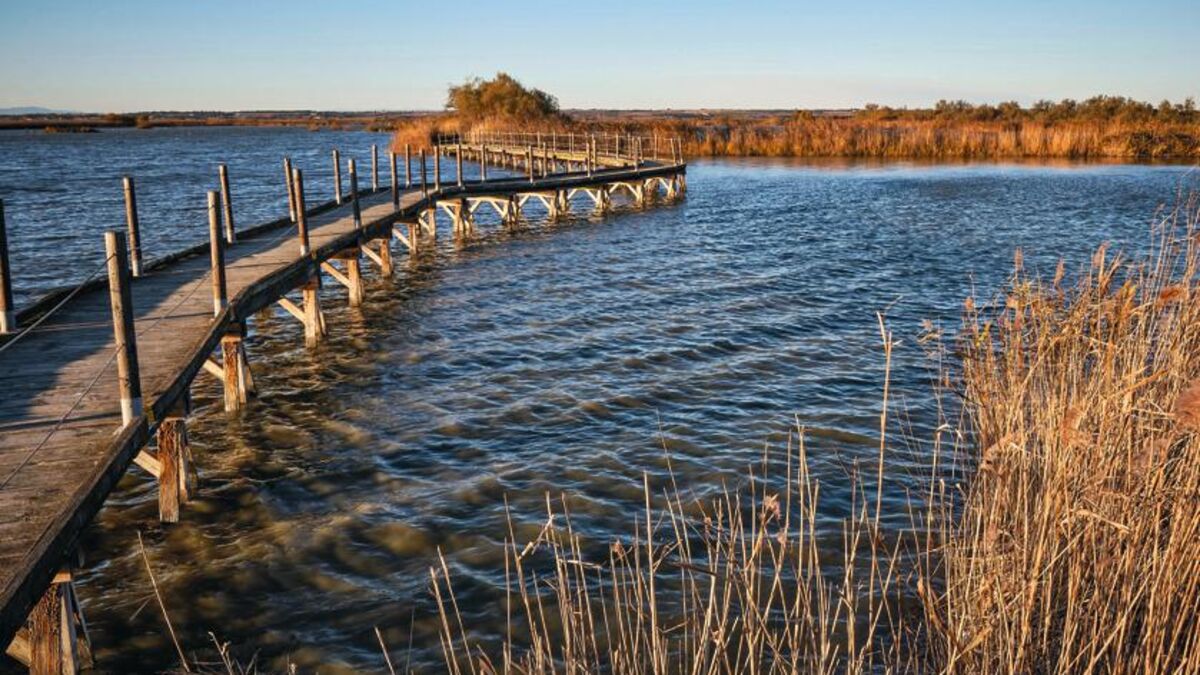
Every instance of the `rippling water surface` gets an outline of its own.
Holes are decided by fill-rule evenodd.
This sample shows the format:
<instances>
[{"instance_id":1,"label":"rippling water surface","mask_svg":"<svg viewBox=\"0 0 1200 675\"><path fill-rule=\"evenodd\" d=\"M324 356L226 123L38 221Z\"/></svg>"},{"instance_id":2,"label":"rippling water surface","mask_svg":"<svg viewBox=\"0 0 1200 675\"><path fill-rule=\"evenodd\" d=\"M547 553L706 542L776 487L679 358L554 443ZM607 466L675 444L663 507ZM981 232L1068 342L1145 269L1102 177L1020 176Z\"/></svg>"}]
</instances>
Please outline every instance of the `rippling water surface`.
<instances>
[{"instance_id":1,"label":"rippling water surface","mask_svg":"<svg viewBox=\"0 0 1200 675\"><path fill-rule=\"evenodd\" d=\"M153 484L140 474L127 477L85 539L88 561L81 586L101 664L114 672L169 668L175 660L139 554L136 533L141 530L180 640L188 651L206 648L208 630L231 642L237 655L279 668L291 663L328 672L383 668L373 627L379 626L399 662L438 671L441 662L427 572L441 549L451 568L465 622L486 632L502 630L506 507L523 538L543 523L546 495L568 495L575 527L597 548L628 531L642 503L642 474L659 487L667 479L667 454L682 489L700 496L740 480L765 447L779 448L796 422L811 428L810 451L828 519L843 516L849 501L845 466L875 453L883 362L876 312L883 312L900 343L893 366L893 391L918 436L934 422L928 364L916 340L925 318L952 331L965 295L990 296L1010 269L1014 248L1022 247L1027 264L1051 271L1059 256L1078 264L1101 241L1140 247L1155 209L1191 180L1186 168L1133 166L1020 166L810 165L759 160L693 163L686 202L554 224L539 222L508 232L489 222L466 247L444 242L435 257L400 266L392 280L372 279L364 308L350 311L338 297L327 304L332 339L315 351L305 350L299 326L281 314L255 322L250 350L261 395L242 416L226 417L213 381L198 381L192 435L203 491L176 526L157 525ZM208 183L174 171L226 155L244 193L238 202L242 224L279 215L278 155L307 148L316 167L333 143L364 149L377 136L273 130L179 130L173 159L159 158L163 194L193 197ZM69 246L121 218L113 176L159 147L130 131L121 136L121 159L87 155L71 171L40 175L40 163L24 164L24 179L62 196L104 173L107 202L74 201L55 226ZM72 147L69 141L5 138L25 162ZM201 215L185 211L196 229L155 240L161 249L199 238ZM16 178L14 155L4 156L0 195L10 204ZM66 268L39 258L42 288ZM895 454L899 468L921 468L920 451ZM902 495L888 498L897 523L903 522ZM260 178L251 165L269 161Z\"/></svg>"}]
</instances>

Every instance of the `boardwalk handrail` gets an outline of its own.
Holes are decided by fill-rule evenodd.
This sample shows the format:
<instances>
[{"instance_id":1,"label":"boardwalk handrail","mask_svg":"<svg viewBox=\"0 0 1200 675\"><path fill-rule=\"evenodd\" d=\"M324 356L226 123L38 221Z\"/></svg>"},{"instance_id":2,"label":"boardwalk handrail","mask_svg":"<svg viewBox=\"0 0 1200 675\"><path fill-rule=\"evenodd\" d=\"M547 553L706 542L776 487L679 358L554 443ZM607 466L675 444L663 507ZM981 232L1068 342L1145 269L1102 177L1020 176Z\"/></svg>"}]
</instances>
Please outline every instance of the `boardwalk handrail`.
<instances>
[{"instance_id":1,"label":"boardwalk handrail","mask_svg":"<svg viewBox=\"0 0 1200 675\"><path fill-rule=\"evenodd\" d=\"M230 378L247 369L239 342L245 323L259 310L284 301L285 295L325 271L343 284L356 281L360 251L391 272L388 242L395 236L415 251L419 236L436 235L436 212L442 207L454 213L456 228L473 229L474 207L465 208L470 200L477 204L507 200L518 217L521 205L528 199L539 198L555 216L577 191L593 198L598 208L607 208L612 194L624 189L643 203L648 188L665 187L669 196L682 194L685 166L680 162L627 165L621 157L594 153L604 166L578 171L584 151L570 148L547 148L541 157L527 157L528 147L498 143L499 138L481 137L481 143L455 143L454 153L481 153L485 145L489 152L503 152L514 167L521 161L529 162L529 179L521 175L464 180L460 172L455 183L444 183L438 188L404 190L405 199L393 202L378 199L390 188L354 190L344 210L358 209L359 195L370 200L370 217L364 205L361 224L349 214L320 224L325 240L305 255L290 252L285 261L244 283L229 301L201 325L202 333L191 348L186 348L149 394L143 411L123 426L114 438L101 429L89 467L77 477L67 500L14 565L19 568L7 578L0 573L0 647L8 644L40 597L59 567L117 482L135 460L144 468L156 464L141 451L157 430L162 450L164 426L172 419L182 422L178 414L199 371L216 369L210 356L221 346L225 361L226 404L230 394L246 396L245 383L230 385ZM242 231L229 248L245 260L279 251L282 239L294 231L290 216ZM176 304L139 322L134 333L144 335L166 320L192 315L185 305L203 288L211 272L201 272L172 291ZM146 266L134 285L153 283L155 272L177 262L182 265L209 250L208 241ZM95 281L85 281L42 313L30 334L44 321L56 320L55 311L96 291ZM315 215L339 209L334 203L326 203L302 213ZM87 376L100 378L111 365L111 356ZM532 164L540 158L543 175L534 178ZM396 224L409 226L409 238L402 237ZM76 412L78 401L64 412L63 421ZM380 252L376 253L367 244L382 239ZM331 266L336 259L346 266L341 272ZM516 136L503 139L516 144L525 138ZM318 305L314 316L323 324ZM515 213L506 209L506 221ZM11 475L18 475L26 460ZM311 288L314 303L318 289ZM33 453L47 442L42 439Z\"/></svg>"}]
</instances>

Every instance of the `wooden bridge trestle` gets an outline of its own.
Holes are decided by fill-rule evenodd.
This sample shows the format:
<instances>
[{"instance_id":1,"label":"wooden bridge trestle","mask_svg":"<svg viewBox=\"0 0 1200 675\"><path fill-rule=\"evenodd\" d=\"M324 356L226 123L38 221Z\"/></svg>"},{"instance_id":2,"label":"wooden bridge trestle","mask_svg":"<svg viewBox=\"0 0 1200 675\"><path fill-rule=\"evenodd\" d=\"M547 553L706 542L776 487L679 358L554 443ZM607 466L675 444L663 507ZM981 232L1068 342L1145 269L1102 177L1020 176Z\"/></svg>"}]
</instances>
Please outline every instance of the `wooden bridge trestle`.
<instances>
[{"instance_id":1,"label":"wooden bridge trestle","mask_svg":"<svg viewBox=\"0 0 1200 675\"><path fill-rule=\"evenodd\" d=\"M676 141L656 138L651 159L642 157L643 139L551 134L506 135L442 139L433 149L435 172L431 181L420 149L419 180L412 170L413 150L405 146L403 182L397 170L398 152L389 154L390 185L380 187L377 149L372 145L370 189L360 191L355 161L346 164L350 189L344 192L341 154L334 149L335 190L333 200L311 208L306 201L302 171L288 158L282 160L289 214L278 220L236 232L228 168L219 166L219 190L207 194L210 241L152 262L143 260L134 179L124 180L128 232L107 232L105 264L77 287L49 295L21 312L13 312L3 206L0 201L0 385L6 393L0 404L0 646L39 673L73 673L91 661L87 630L71 573L80 537L120 478L135 464L158 482L160 520L174 523L197 488L195 462L187 438L191 383L203 373L222 383L225 410L236 414L256 392L245 329L258 312L277 306L302 324L307 345L318 345L328 332L321 306L325 278L345 288L350 306L365 302L363 258L385 278L394 272L392 238L413 255L436 241L439 210L450 219L456 239L474 234L478 209L493 209L504 224L520 223L525 205L536 200L552 219L569 214L577 195L586 195L597 212L610 210L614 193L625 192L640 206L658 191L673 201L686 191L686 167ZM440 169L442 157L455 161L454 181L443 183ZM479 163L480 179L465 180L463 162ZM497 177L494 170L503 167L522 175Z\"/></svg>"}]
</instances>

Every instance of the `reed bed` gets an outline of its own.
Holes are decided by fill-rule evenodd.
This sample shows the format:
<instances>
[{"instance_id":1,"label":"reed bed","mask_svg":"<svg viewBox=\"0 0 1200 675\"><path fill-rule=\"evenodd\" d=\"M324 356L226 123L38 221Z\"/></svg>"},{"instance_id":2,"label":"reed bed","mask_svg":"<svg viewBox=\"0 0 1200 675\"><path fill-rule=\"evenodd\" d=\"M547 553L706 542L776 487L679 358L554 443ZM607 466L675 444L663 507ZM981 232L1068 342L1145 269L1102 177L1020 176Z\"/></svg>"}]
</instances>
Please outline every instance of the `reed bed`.
<instances>
[{"instance_id":1,"label":"reed bed","mask_svg":"<svg viewBox=\"0 0 1200 675\"><path fill-rule=\"evenodd\" d=\"M1052 280L1043 281L1024 271L1019 254L1001 311L989 313L968 303L962 343L961 381L977 471L961 501L940 484L934 492L929 519L938 535L926 544L920 573L932 658L941 670L958 672L1121 673L1200 673L1200 318L1200 201L1193 193L1158 222L1150 255L1131 260L1100 247L1076 283L1064 285L1062 266Z\"/></svg>"},{"instance_id":2,"label":"reed bed","mask_svg":"<svg viewBox=\"0 0 1200 675\"><path fill-rule=\"evenodd\" d=\"M457 614L452 579L445 562L431 570L432 586L442 610L442 644L448 669L455 673L687 672L1198 673L1200 669L1200 269L1200 197L1191 194L1158 219L1147 254L1130 258L1101 247L1071 282L1062 263L1051 280L1026 271L1019 255L1000 301L984 307L968 299L945 381L960 398L956 417L933 438L930 473L909 501L910 529L889 531L879 525L884 484L912 477L886 475L888 384L885 380L878 473L872 489L854 485L855 505L835 534L819 525L820 484L810 473L802 429L797 431L782 475L772 475L765 460L744 485L705 503L685 499L675 483L658 492L645 485L645 513L603 556L588 555L564 505L548 509L547 524L533 541L507 540L507 631L498 641L472 633ZM891 336L884 331L885 358L890 358Z\"/></svg>"}]
</instances>

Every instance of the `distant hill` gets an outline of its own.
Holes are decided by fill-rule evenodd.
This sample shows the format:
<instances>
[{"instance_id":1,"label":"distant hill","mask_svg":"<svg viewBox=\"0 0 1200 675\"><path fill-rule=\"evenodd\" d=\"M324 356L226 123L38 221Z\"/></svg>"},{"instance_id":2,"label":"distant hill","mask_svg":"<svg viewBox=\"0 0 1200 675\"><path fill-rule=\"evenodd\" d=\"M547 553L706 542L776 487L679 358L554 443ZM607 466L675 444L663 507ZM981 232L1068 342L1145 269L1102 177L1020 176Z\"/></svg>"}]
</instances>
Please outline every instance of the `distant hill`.
<instances>
[{"instance_id":1,"label":"distant hill","mask_svg":"<svg viewBox=\"0 0 1200 675\"><path fill-rule=\"evenodd\" d=\"M73 111L58 110L37 106L25 106L21 107L16 107L0 108L0 115L35 115L64 114L70 113Z\"/></svg>"}]
</instances>

